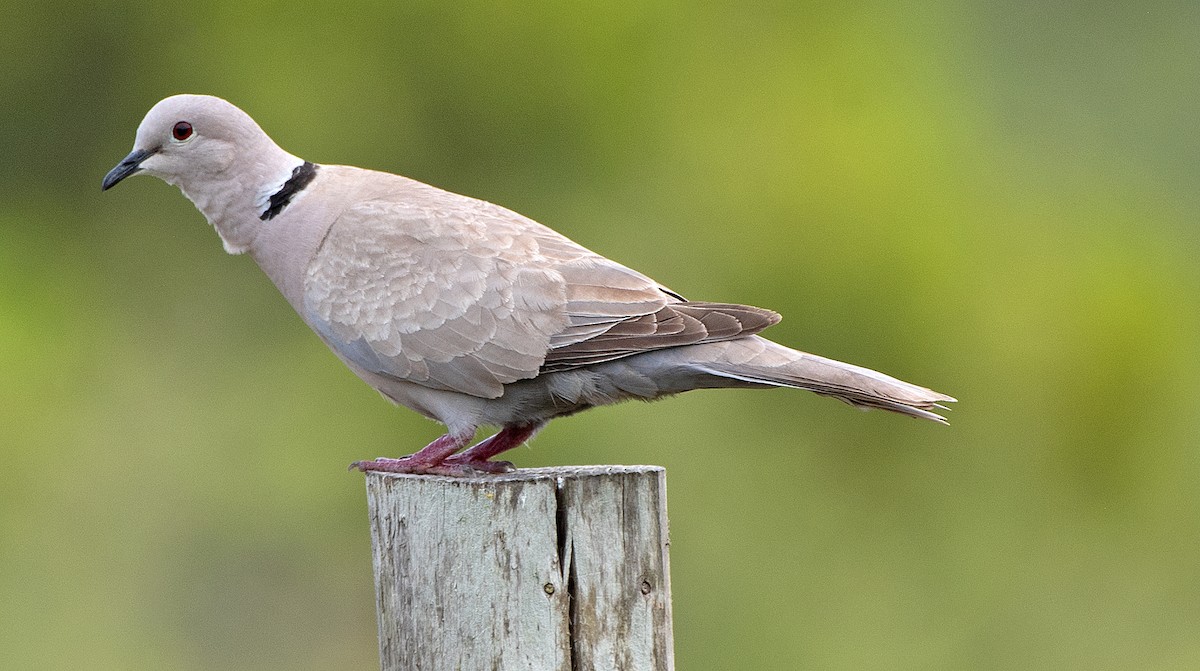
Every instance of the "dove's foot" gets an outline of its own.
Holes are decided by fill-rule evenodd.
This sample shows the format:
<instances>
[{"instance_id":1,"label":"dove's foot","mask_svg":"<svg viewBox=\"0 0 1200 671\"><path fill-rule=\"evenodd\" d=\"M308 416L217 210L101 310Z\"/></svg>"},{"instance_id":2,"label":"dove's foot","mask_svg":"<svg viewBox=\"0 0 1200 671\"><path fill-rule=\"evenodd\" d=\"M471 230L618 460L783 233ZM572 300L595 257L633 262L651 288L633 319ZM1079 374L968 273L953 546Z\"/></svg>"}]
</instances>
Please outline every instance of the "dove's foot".
<instances>
[{"instance_id":1,"label":"dove's foot","mask_svg":"<svg viewBox=\"0 0 1200 671\"><path fill-rule=\"evenodd\" d=\"M494 473L510 472L516 470L510 462L490 461L492 457L525 443L543 426L544 422L538 423L506 426L499 432L464 451L446 459L446 464L459 464L471 467L476 470Z\"/></svg>"},{"instance_id":2,"label":"dove's foot","mask_svg":"<svg viewBox=\"0 0 1200 671\"><path fill-rule=\"evenodd\" d=\"M528 441L545 423L536 423L506 426L502 430L459 454L454 454L470 440L471 435L446 435L439 438L415 454L400 458L380 457L374 460L353 462L348 470L440 475L466 477L485 473L498 474L517 470L511 462L490 460L495 456Z\"/></svg>"},{"instance_id":3,"label":"dove's foot","mask_svg":"<svg viewBox=\"0 0 1200 671\"><path fill-rule=\"evenodd\" d=\"M461 475L462 473L445 473L441 467L446 460L470 441L474 431L470 433L458 434L447 434L435 440L418 452L403 458L392 458L380 457L374 460L354 462L350 465L349 470L394 472L399 473L453 475Z\"/></svg>"},{"instance_id":4,"label":"dove's foot","mask_svg":"<svg viewBox=\"0 0 1200 671\"><path fill-rule=\"evenodd\" d=\"M347 470L358 470L362 472L375 471L401 473L417 473L424 472L421 465L412 462L411 457L394 458L379 457L373 460L365 461L357 461L350 464Z\"/></svg>"},{"instance_id":5,"label":"dove's foot","mask_svg":"<svg viewBox=\"0 0 1200 671\"><path fill-rule=\"evenodd\" d=\"M374 471L411 474L438 475L456 477L468 477L483 474L495 474L511 472L516 470L511 462L495 461L473 461L452 457L436 464L424 464L414 461L411 456L397 459L380 457L374 460L354 462L350 466L350 470L358 470L363 472Z\"/></svg>"},{"instance_id":6,"label":"dove's foot","mask_svg":"<svg viewBox=\"0 0 1200 671\"><path fill-rule=\"evenodd\" d=\"M505 461L475 460L468 459L465 454L455 455L447 459L441 466L448 468L455 468L463 470L462 475L469 475L482 473L499 474L508 473L518 470L511 462Z\"/></svg>"}]
</instances>

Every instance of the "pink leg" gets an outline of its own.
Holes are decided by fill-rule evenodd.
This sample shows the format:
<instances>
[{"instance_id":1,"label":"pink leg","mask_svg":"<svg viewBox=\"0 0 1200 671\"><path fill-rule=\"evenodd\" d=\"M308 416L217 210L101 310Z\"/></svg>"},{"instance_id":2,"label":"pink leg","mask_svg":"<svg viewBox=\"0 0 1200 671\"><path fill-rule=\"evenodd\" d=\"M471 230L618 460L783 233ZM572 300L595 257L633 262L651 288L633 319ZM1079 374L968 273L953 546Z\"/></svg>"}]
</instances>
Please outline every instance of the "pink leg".
<instances>
[{"instance_id":1,"label":"pink leg","mask_svg":"<svg viewBox=\"0 0 1200 671\"><path fill-rule=\"evenodd\" d=\"M491 457L518 446L530 439L545 423L538 423L506 426L499 432L461 453L447 457L446 463L472 470L493 473L511 472L516 469L509 461L488 461Z\"/></svg>"},{"instance_id":2,"label":"pink leg","mask_svg":"<svg viewBox=\"0 0 1200 671\"><path fill-rule=\"evenodd\" d=\"M379 471L403 473L452 475L459 474L455 468L446 469L444 464L448 458L467 444L473 436L474 432L458 434L447 434L433 441L415 454L397 459L381 457L371 461L361 461L352 463L349 468L364 471Z\"/></svg>"}]
</instances>

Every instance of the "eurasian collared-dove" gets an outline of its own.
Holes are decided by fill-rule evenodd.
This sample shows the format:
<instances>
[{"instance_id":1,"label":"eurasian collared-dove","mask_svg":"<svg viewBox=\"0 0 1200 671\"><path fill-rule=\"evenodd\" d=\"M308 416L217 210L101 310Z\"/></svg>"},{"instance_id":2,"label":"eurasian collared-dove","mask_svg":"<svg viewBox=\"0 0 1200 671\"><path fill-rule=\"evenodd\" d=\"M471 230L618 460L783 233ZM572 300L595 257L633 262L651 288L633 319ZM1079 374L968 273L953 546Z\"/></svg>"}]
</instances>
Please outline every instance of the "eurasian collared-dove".
<instances>
[{"instance_id":1,"label":"eurasian collared-dove","mask_svg":"<svg viewBox=\"0 0 1200 671\"><path fill-rule=\"evenodd\" d=\"M155 104L138 127L133 151L103 178L105 190L137 172L153 175L179 187L215 228L229 254L249 252L307 324L361 378L387 398L446 425L448 433L409 457L356 462L358 469L454 475L512 470L511 464L489 459L524 442L553 418L628 399L649 400L698 388L794 386L858 405L944 422L933 410L955 399L868 369L793 350L755 335L780 320L776 312L743 305L689 301L644 275L608 259L513 211L396 175L341 165L314 165L283 150L243 111L216 96L176 95ZM483 425L502 427L495 435L460 453Z\"/></svg>"}]
</instances>

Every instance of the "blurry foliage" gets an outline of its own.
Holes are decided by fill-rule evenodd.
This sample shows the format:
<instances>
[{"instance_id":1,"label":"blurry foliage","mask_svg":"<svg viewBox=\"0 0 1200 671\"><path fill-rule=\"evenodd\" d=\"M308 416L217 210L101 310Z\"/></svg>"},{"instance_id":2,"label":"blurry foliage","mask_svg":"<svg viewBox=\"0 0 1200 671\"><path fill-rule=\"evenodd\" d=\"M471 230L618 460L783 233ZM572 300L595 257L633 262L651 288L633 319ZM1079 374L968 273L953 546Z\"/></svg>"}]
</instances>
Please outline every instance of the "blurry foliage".
<instances>
[{"instance_id":1,"label":"blurry foliage","mask_svg":"<svg viewBox=\"0 0 1200 671\"><path fill-rule=\"evenodd\" d=\"M859 363L959 396L950 428L846 408L799 392L699 392L653 405L624 405L558 421L515 457L520 465L659 462L669 468L677 652L681 669L1180 669L1200 666L1200 456L1198 153L1200 10L1192 3L930 2L912 8L888 3L438 2L155 4L8 1L0 18L0 474L0 669L376 669L368 529L360 479L341 470L351 460L410 452L438 434L436 426L384 403L322 348L248 258L227 258L203 218L172 187L138 178L101 197L99 178L128 151L140 116L159 98L182 91L221 94L250 112L286 149L312 160L386 169L516 208L694 298L763 304L786 315L771 336L800 348Z\"/></svg>"}]
</instances>

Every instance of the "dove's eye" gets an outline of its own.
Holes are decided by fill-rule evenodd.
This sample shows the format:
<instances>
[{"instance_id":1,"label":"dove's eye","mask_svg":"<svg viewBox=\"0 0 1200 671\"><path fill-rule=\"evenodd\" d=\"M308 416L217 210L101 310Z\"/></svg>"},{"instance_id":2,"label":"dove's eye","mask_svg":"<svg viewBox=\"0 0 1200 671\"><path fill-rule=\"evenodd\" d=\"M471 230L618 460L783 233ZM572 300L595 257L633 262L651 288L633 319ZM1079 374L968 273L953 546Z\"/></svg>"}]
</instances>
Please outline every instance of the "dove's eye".
<instances>
[{"instance_id":1,"label":"dove's eye","mask_svg":"<svg viewBox=\"0 0 1200 671\"><path fill-rule=\"evenodd\" d=\"M172 134L175 140L182 141L186 140L191 137L193 133L193 129L191 124L184 121L180 121L175 124L172 130Z\"/></svg>"}]
</instances>

